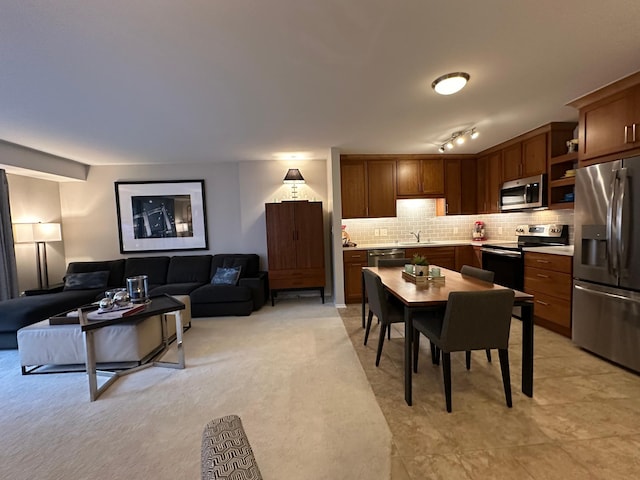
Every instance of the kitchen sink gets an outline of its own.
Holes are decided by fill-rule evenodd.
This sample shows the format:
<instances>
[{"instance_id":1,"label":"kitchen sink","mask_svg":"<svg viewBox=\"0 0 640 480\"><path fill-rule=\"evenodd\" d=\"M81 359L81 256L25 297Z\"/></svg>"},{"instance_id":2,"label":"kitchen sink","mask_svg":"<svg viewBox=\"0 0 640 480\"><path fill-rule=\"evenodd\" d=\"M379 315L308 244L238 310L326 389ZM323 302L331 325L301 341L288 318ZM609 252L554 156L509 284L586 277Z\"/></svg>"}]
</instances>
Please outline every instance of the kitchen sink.
<instances>
[{"instance_id":1,"label":"kitchen sink","mask_svg":"<svg viewBox=\"0 0 640 480\"><path fill-rule=\"evenodd\" d=\"M398 245L401 246L416 246L427 245L431 245L435 244L435 242L429 241L423 241L419 242L399 242Z\"/></svg>"}]
</instances>

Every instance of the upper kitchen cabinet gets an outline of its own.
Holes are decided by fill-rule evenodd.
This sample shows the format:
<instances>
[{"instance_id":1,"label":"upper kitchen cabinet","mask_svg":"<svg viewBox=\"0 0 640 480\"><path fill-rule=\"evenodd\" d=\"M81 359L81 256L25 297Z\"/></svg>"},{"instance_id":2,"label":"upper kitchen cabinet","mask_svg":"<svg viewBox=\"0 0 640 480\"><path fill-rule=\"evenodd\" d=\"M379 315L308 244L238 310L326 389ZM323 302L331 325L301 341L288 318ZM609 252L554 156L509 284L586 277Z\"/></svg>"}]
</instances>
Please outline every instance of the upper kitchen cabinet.
<instances>
[{"instance_id":1,"label":"upper kitchen cabinet","mask_svg":"<svg viewBox=\"0 0 640 480\"><path fill-rule=\"evenodd\" d=\"M546 173L547 169L547 133L545 132L503 148L503 181L509 181Z\"/></svg>"},{"instance_id":2,"label":"upper kitchen cabinet","mask_svg":"<svg viewBox=\"0 0 640 480\"><path fill-rule=\"evenodd\" d=\"M444 196L445 190L445 178L444 161L442 157L436 156L436 157L425 155L399 155L397 162L397 194L398 198L436 198Z\"/></svg>"},{"instance_id":3,"label":"upper kitchen cabinet","mask_svg":"<svg viewBox=\"0 0 640 480\"><path fill-rule=\"evenodd\" d=\"M499 198L500 188L502 184L502 151L499 150L486 155L480 156L477 161L477 173L476 177L477 181L476 185L477 189L476 199L477 213L500 213Z\"/></svg>"},{"instance_id":4,"label":"upper kitchen cabinet","mask_svg":"<svg viewBox=\"0 0 640 480\"><path fill-rule=\"evenodd\" d=\"M436 206L436 215L472 214L476 214L477 166L475 156L455 157L445 157L444 161L445 177L445 193L444 198L437 199Z\"/></svg>"},{"instance_id":5,"label":"upper kitchen cabinet","mask_svg":"<svg viewBox=\"0 0 640 480\"><path fill-rule=\"evenodd\" d=\"M599 161L607 161L615 159L617 154L622 153L626 155L640 153L640 72L634 74L574 101L569 104L579 109L579 145L578 158L580 162L595 163Z\"/></svg>"},{"instance_id":6,"label":"upper kitchen cabinet","mask_svg":"<svg viewBox=\"0 0 640 480\"><path fill-rule=\"evenodd\" d=\"M341 155L341 184L342 206L342 218L363 218L396 217L396 164L395 157L391 158L377 155Z\"/></svg>"},{"instance_id":7,"label":"upper kitchen cabinet","mask_svg":"<svg viewBox=\"0 0 640 480\"><path fill-rule=\"evenodd\" d=\"M523 168L522 163L522 142L518 142L510 146L506 147L502 150L502 177L504 181L507 181L522 178L522 172Z\"/></svg>"}]
</instances>

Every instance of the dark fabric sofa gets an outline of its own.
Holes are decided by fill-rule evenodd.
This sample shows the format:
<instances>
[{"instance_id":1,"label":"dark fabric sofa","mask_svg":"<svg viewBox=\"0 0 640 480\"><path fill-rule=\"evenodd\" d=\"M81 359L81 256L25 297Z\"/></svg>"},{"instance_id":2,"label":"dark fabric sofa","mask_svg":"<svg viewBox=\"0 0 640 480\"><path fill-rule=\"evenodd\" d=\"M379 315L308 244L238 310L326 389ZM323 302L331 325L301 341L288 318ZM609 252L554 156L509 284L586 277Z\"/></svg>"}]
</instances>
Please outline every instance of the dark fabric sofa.
<instances>
[{"instance_id":1,"label":"dark fabric sofa","mask_svg":"<svg viewBox=\"0 0 640 480\"><path fill-rule=\"evenodd\" d=\"M70 289L66 286L55 293L26 296L0 302L0 349L17 348L16 333L20 328L37 322L56 314L102 298L105 290L125 286L126 278L143 274L148 276L150 296L165 294L190 296L192 317L207 317L233 315L249 315L263 306L268 296L268 284L267 273L260 270L260 257L255 254L217 254L208 255L137 257L107 261L72 262L68 265L65 279L74 274L85 274L108 271L107 284L101 288L82 288ZM213 285L211 281L218 268L233 267L240 267L240 277L236 285Z\"/></svg>"}]
</instances>

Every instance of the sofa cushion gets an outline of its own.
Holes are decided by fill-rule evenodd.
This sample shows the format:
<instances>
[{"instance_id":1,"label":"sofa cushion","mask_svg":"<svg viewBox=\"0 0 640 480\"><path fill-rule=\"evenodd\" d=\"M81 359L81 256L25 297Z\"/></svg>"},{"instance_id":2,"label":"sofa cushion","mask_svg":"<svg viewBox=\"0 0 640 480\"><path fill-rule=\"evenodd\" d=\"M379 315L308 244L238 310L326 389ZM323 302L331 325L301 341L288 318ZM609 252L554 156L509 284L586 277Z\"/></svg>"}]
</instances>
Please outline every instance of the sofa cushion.
<instances>
[{"instance_id":1,"label":"sofa cushion","mask_svg":"<svg viewBox=\"0 0 640 480\"><path fill-rule=\"evenodd\" d=\"M64 290L66 291L70 290L93 289L103 289L107 287L110 272L108 270L80 273L70 273L65 276L65 281Z\"/></svg>"},{"instance_id":2,"label":"sofa cushion","mask_svg":"<svg viewBox=\"0 0 640 480\"><path fill-rule=\"evenodd\" d=\"M178 283L194 283L192 282L207 283L210 281L210 271L211 255L195 255L191 256L173 256L169 263L167 277L167 284Z\"/></svg>"},{"instance_id":3,"label":"sofa cushion","mask_svg":"<svg viewBox=\"0 0 640 480\"><path fill-rule=\"evenodd\" d=\"M124 285L124 275L125 259L117 259L119 260L102 261L70 262L65 273L67 274L92 272L108 270L110 272L107 286L116 287Z\"/></svg>"},{"instance_id":4,"label":"sofa cushion","mask_svg":"<svg viewBox=\"0 0 640 480\"><path fill-rule=\"evenodd\" d=\"M153 296L164 294L175 295L188 295L194 290L204 284L201 282L186 282L184 283L173 283L162 285L152 288L149 292L150 295Z\"/></svg>"},{"instance_id":5,"label":"sofa cushion","mask_svg":"<svg viewBox=\"0 0 640 480\"><path fill-rule=\"evenodd\" d=\"M260 257L256 254L217 254L212 257L210 277L213 277L218 267L226 268L236 266L242 266L241 278L250 277L254 277L258 275L260 264Z\"/></svg>"},{"instance_id":6,"label":"sofa cushion","mask_svg":"<svg viewBox=\"0 0 640 480\"><path fill-rule=\"evenodd\" d=\"M207 284L196 289L190 294L192 306L197 303L221 303L252 301L251 291L249 288L232 285L219 285Z\"/></svg>"},{"instance_id":7,"label":"sofa cushion","mask_svg":"<svg viewBox=\"0 0 640 480\"><path fill-rule=\"evenodd\" d=\"M236 285L240 276L241 271L241 267L236 267L226 268L218 267L211 281L212 285Z\"/></svg>"},{"instance_id":8,"label":"sofa cushion","mask_svg":"<svg viewBox=\"0 0 640 480\"><path fill-rule=\"evenodd\" d=\"M167 275L170 258L165 256L157 256L155 257L135 257L126 259L124 273L125 279L131 277L142 275L147 275L148 279L148 284L150 289L154 286L167 284Z\"/></svg>"}]
</instances>

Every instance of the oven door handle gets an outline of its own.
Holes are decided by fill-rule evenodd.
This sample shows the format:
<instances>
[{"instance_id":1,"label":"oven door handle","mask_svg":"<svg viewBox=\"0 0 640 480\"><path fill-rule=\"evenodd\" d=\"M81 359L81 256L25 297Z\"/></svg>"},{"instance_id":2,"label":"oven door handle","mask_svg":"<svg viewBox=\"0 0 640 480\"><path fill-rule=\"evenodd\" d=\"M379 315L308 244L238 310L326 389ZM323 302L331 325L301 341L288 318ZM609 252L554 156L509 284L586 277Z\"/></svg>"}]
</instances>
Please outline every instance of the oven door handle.
<instances>
[{"instance_id":1,"label":"oven door handle","mask_svg":"<svg viewBox=\"0 0 640 480\"><path fill-rule=\"evenodd\" d=\"M516 258L521 258L522 256L521 252L512 251L488 248L481 248L481 251L484 252L501 256L506 256Z\"/></svg>"}]
</instances>

